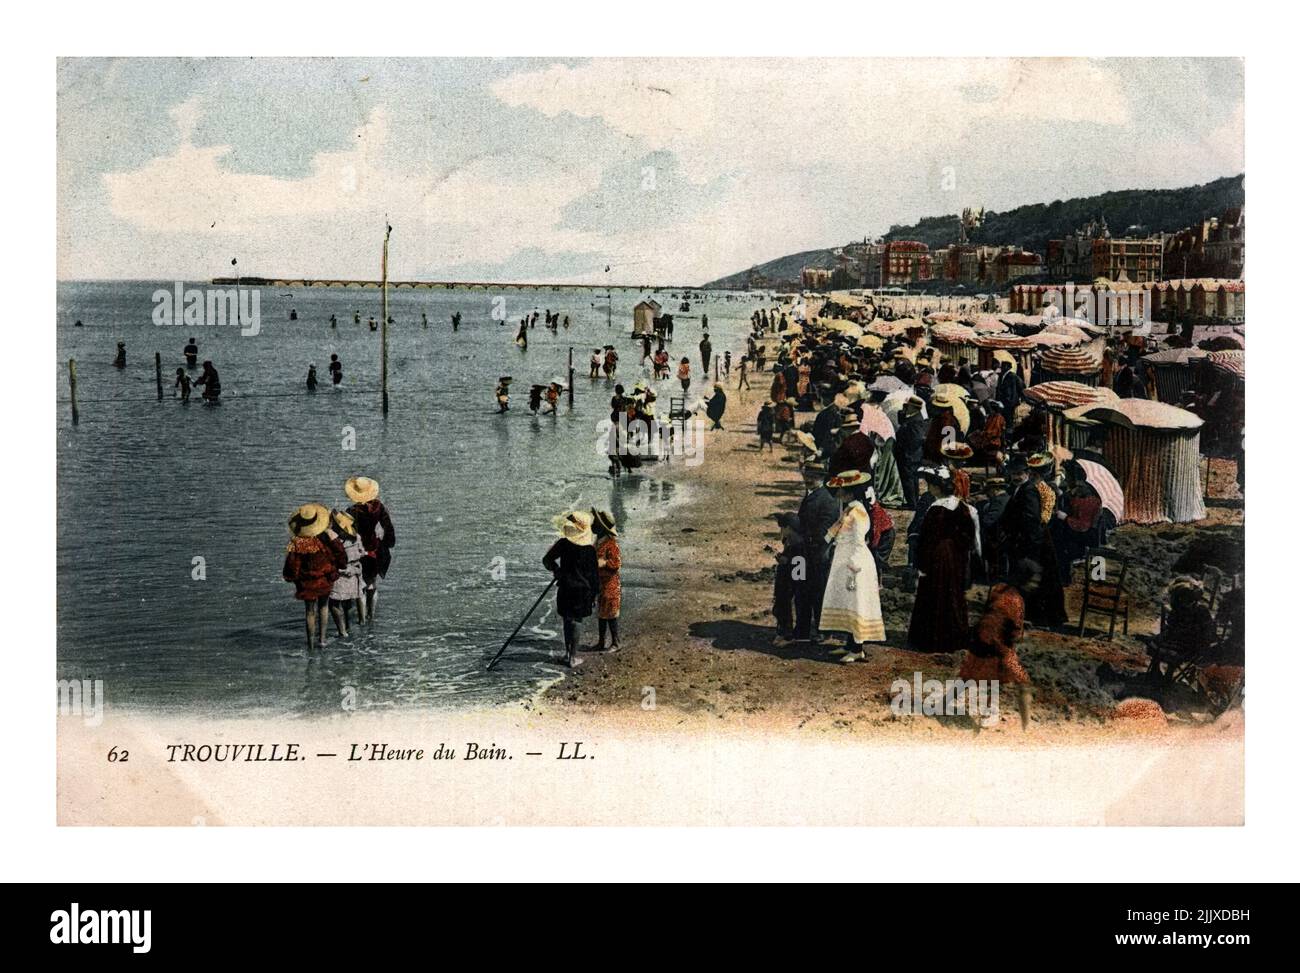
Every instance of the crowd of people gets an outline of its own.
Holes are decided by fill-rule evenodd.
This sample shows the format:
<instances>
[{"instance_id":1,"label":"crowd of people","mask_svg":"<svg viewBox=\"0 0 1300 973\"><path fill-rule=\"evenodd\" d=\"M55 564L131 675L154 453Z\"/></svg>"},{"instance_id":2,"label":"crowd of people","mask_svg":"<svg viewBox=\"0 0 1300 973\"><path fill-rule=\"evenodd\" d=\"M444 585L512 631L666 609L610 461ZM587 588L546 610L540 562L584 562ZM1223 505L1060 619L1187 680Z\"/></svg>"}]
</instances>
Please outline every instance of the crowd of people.
<instances>
[{"instance_id":1,"label":"crowd of people","mask_svg":"<svg viewBox=\"0 0 1300 973\"><path fill-rule=\"evenodd\" d=\"M1100 454L1089 454L1091 470L1074 458L1059 460L1049 441L1050 416L1024 397L1025 385L1014 360L999 361L997 369L982 370L947 360L916 333L858 343L859 333L825 327L815 318L791 328L784 315L756 314L747 357L757 362L764 345L777 341L769 394L755 416L759 450L773 450L776 441L799 447L807 491L797 513L779 515L782 543L777 559L773 610L780 640L806 640L817 646L827 632L844 635L844 644L830 651L846 663L863 659L867 643L886 641L879 592L898 533L894 517L907 512L905 567L896 573L899 586L915 595L903 644L914 651L935 654L965 653L960 678L994 678L1021 690L1022 716L1028 721L1027 676L1014 647L1026 623L1051 628L1066 623L1065 588L1088 547L1100 545L1115 524L1096 483ZM991 585L988 601L975 625L969 621L967 594L976 582Z\"/></svg>"}]
</instances>

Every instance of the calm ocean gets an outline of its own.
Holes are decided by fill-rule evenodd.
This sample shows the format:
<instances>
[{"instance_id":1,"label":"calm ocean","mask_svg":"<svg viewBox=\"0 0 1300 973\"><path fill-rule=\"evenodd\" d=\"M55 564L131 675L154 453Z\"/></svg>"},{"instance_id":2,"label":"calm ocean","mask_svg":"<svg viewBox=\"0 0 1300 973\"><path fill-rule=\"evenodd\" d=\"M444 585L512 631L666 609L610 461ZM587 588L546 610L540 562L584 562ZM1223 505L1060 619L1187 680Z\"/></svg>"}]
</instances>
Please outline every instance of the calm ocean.
<instances>
[{"instance_id":1,"label":"calm ocean","mask_svg":"<svg viewBox=\"0 0 1300 973\"><path fill-rule=\"evenodd\" d=\"M686 489L658 481L653 470L613 482L597 449L597 422L606 417L613 383L586 378L592 347L614 343L621 357L618 379L629 387L641 376L639 344L630 340L632 306L649 292L614 289L612 327L606 327L604 289L390 291L390 415L380 416L380 341L364 322L381 314L379 290L260 288L261 333L245 337L234 327L157 327L152 295L169 282L66 282L58 286L58 552L58 666L60 678L102 679L109 708L301 715L336 711L350 689L358 709L484 705L523 699L561 673L546 654L559 646L552 599L548 598L497 669L485 674L484 665L549 580L539 561L553 537L549 518L570 506L610 508L623 532L625 612L655 593L638 582L637 537L661 528ZM376 477L393 518L398 541L373 628L331 644L314 658L305 652L302 607L280 576L290 512L306 501L346 507L341 484L352 474ZM673 361L688 354L698 375L699 312L707 313L715 352L740 351L756 301L711 296L677 317ZM220 372L223 394L219 408L177 401L170 386L191 333ZM565 375L569 346L574 347L576 403L553 418L527 412L527 385ZM570 317L571 327L553 336L539 320L525 353L513 341L520 316L549 308ZM492 388L505 373L515 377L510 414L497 416ZM69 421L67 359L77 359L80 425ZM341 392L329 388L329 354L338 353L345 370ZM162 353L165 395L155 399L154 351ZM303 383L309 362L316 364L322 387L310 396ZM128 368L111 367L117 341L127 343ZM505 324L492 319L493 297L504 298ZM194 558L204 558L207 580L192 580ZM661 415L677 382L660 383ZM678 308L667 289L656 296L668 312ZM342 448L348 427L355 431L355 451ZM491 573L496 558L504 559L505 579ZM461 329L453 334L449 317L462 313ZM698 377L690 398L706 391Z\"/></svg>"}]
</instances>

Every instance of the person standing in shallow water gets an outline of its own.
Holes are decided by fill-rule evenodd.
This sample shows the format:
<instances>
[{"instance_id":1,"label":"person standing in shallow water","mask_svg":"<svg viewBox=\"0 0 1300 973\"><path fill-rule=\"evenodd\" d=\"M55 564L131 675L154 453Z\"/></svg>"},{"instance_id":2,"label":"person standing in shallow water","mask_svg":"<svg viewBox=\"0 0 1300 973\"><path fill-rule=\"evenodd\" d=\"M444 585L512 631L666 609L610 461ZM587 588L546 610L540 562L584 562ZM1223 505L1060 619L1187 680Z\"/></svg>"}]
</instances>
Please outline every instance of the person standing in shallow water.
<instances>
[{"instance_id":1,"label":"person standing in shallow water","mask_svg":"<svg viewBox=\"0 0 1300 973\"><path fill-rule=\"evenodd\" d=\"M330 594L341 569L347 565L347 555L330 525L330 510L320 504L308 503L297 509L288 521L292 538L287 548L281 577L295 585L295 598L304 602L307 644L308 652L326 646L326 613Z\"/></svg>"},{"instance_id":2,"label":"person standing in shallow water","mask_svg":"<svg viewBox=\"0 0 1300 973\"><path fill-rule=\"evenodd\" d=\"M341 384L343 376L343 367L336 354L331 354L331 359L328 368L330 373L333 386L337 387Z\"/></svg>"},{"instance_id":3,"label":"person standing in shallow water","mask_svg":"<svg viewBox=\"0 0 1300 973\"><path fill-rule=\"evenodd\" d=\"M199 351L195 337L191 337L183 350L187 368L192 369L197 368L197 357Z\"/></svg>"},{"instance_id":4,"label":"person standing in shallow water","mask_svg":"<svg viewBox=\"0 0 1300 973\"><path fill-rule=\"evenodd\" d=\"M616 652L620 649L619 634L619 619L621 604L621 554L614 520L610 512L593 510L593 531L596 538L595 548L599 586L597 605L599 636L597 651L605 651L607 631L610 639L607 651Z\"/></svg>"},{"instance_id":5,"label":"person standing in shallow water","mask_svg":"<svg viewBox=\"0 0 1300 973\"><path fill-rule=\"evenodd\" d=\"M116 354L113 363L114 367L122 369L126 368L126 350L124 342L117 342Z\"/></svg>"},{"instance_id":6,"label":"person standing in shallow water","mask_svg":"<svg viewBox=\"0 0 1300 973\"><path fill-rule=\"evenodd\" d=\"M346 556L346 564L342 566L329 594L329 609L340 637L348 638L348 618L350 610L355 608L358 624L365 622L365 604L363 596L362 561L365 555L364 543L356 530L353 518L335 509L331 514L331 525Z\"/></svg>"},{"instance_id":7,"label":"person standing in shallow water","mask_svg":"<svg viewBox=\"0 0 1300 973\"><path fill-rule=\"evenodd\" d=\"M316 392L318 385L318 380L316 366L310 363L306 379L306 385L308 392Z\"/></svg>"},{"instance_id":8,"label":"person standing in shallow water","mask_svg":"<svg viewBox=\"0 0 1300 973\"><path fill-rule=\"evenodd\" d=\"M221 392L220 380L216 369L210 360L203 363L203 370L199 378L195 380L193 384L204 386L203 399L209 404L214 405L218 404Z\"/></svg>"},{"instance_id":9,"label":"person standing in shallow water","mask_svg":"<svg viewBox=\"0 0 1300 973\"><path fill-rule=\"evenodd\" d=\"M364 476L351 478L344 483L344 492L353 502L346 513L353 518L357 531L361 536L366 553L362 560L363 597L365 618L369 622L373 622L377 598L377 580L385 576L391 564L391 550L396 544L395 531L388 511L379 498L379 485L376 480Z\"/></svg>"},{"instance_id":10,"label":"person standing in shallow water","mask_svg":"<svg viewBox=\"0 0 1300 973\"><path fill-rule=\"evenodd\" d=\"M555 576L557 584L557 612L562 617L566 657L565 664L571 668L581 665L583 660L577 655L580 623L592 613L600 587L597 558L594 547L591 527L593 519L589 513L569 512L556 518L554 522L561 535L543 557L543 566Z\"/></svg>"}]
</instances>

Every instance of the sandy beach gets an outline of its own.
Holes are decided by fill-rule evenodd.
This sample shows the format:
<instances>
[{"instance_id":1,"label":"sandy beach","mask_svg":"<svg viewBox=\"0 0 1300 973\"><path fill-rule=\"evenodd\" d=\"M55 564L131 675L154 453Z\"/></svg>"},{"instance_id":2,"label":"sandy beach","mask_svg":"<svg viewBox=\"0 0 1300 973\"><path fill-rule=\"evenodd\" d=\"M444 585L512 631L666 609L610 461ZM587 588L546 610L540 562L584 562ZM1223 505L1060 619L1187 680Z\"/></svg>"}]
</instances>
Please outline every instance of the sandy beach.
<instances>
[{"instance_id":1,"label":"sandy beach","mask_svg":"<svg viewBox=\"0 0 1300 973\"><path fill-rule=\"evenodd\" d=\"M913 596L900 588L898 572L906 562L905 535L911 512L891 509L898 535L880 591L888 642L870 647L866 660L846 666L828 652L835 642L814 649L802 641L780 647L771 610L774 557L781 543L772 514L796 510L804 494L795 448L759 453L753 421L771 376L752 376L753 390L736 392L732 376L724 431L708 432L701 465L661 464L651 475L693 484L693 499L662 525L650 547L623 551L624 563L638 562L654 589L623 622L623 649L617 654L587 653L585 664L545 692L537 705L565 719L635 710L641 719L649 693L666 726L696 724L875 738L880 736L960 743L976 735L965 718L897 717L891 712L889 686L896 678L955 678L962 654L931 656L903 649ZM1012 701L1004 701L999 723L979 732L1013 742L1027 736L1060 742L1132 734L1240 730L1245 718L1240 709L1220 719L1194 708L1162 714L1157 708L1130 705L1117 709L1114 689L1099 681L1096 669L1104 662L1120 672L1140 672L1149 663L1136 636L1157 631L1161 593L1170 578L1195 558L1229 568L1242 543L1242 503L1236 490L1232 463L1211 462L1209 496L1207 519L1196 524L1126 525L1111 536L1113 545L1131 557L1129 634L1109 639L1027 628L1019 653L1035 683L1033 726L1023 735ZM1067 610L1077 623L1081 586L1076 569L1076 582L1067 592ZM988 588L976 583L967 596L974 618Z\"/></svg>"}]
</instances>

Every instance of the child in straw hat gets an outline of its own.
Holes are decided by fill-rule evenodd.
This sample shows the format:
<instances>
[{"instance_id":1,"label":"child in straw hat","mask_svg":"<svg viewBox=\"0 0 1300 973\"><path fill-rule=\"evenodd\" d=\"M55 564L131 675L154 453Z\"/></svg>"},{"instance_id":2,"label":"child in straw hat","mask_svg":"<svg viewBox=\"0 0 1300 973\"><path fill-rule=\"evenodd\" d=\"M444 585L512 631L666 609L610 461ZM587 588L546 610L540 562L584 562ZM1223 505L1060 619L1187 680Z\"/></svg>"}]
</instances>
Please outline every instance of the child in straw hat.
<instances>
[{"instance_id":1,"label":"child in straw hat","mask_svg":"<svg viewBox=\"0 0 1300 973\"><path fill-rule=\"evenodd\" d=\"M348 479L344 485L344 492L353 503L346 512L353 519L366 551L362 563L364 613L366 621L373 622L377 598L377 579L385 576L391 563L391 550L396 544L395 533L389 512L379 498L379 483L371 478L362 476Z\"/></svg>"},{"instance_id":2,"label":"child in straw hat","mask_svg":"<svg viewBox=\"0 0 1300 973\"><path fill-rule=\"evenodd\" d=\"M289 519L288 525L292 538L287 548L282 574L284 580L295 584L295 597L305 603L306 629L308 651L325 646L326 608L334 582L347 563L347 556L331 526L329 509L319 504L309 503L298 508Z\"/></svg>"},{"instance_id":3,"label":"child in straw hat","mask_svg":"<svg viewBox=\"0 0 1300 973\"><path fill-rule=\"evenodd\" d=\"M592 526L593 518L590 513L573 511L557 516L553 522L561 534L543 557L543 566L555 576L557 583L557 613L562 617L566 655L566 665L572 668L582 664L582 659L577 656L580 622L592 613L600 586L597 558L593 544Z\"/></svg>"},{"instance_id":4,"label":"child in straw hat","mask_svg":"<svg viewBox=\"0 0 1300 973\"><path fill-rule=\"evenodd\" d=\"M329 596L329 608L340 637L348 637L348 611L355 606L358 624L365 622L365 604L363 596L362 561L365 555L365 548L353 518L337 509L331 512L331 524L346 555L346 563L333 583Z\"/></svg>"}]
</instances>

